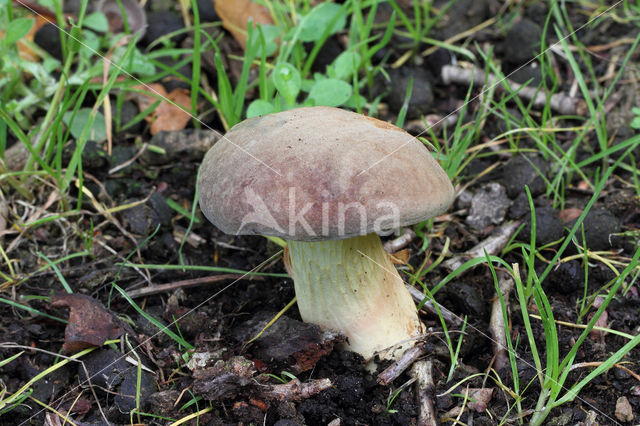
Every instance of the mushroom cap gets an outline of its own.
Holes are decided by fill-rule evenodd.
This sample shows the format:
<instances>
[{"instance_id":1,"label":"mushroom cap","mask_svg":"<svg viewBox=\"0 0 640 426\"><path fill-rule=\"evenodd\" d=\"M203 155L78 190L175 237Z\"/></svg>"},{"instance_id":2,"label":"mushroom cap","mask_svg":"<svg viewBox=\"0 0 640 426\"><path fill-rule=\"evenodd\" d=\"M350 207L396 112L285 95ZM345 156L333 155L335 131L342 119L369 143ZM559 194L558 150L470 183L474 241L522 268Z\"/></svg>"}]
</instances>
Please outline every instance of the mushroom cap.
<instances>
[{"instance_id":1,"label":"mushroom cap","mask_svg":"<svg viewBox=\"0 0 640 426\"><path fill-rule=\"evenodd\" d=\"M277 236L292 240L308 241L346 238L376 232L381 233L425 220L444 212L454 199L453 187L447 175L424 145L402 129L374 118L336 108L320 107L305 107L248 119L236 125L208 151L202 163L199 178L200 206L207 219L227 234L257 234Z\"/></svg>"}]
</instances>

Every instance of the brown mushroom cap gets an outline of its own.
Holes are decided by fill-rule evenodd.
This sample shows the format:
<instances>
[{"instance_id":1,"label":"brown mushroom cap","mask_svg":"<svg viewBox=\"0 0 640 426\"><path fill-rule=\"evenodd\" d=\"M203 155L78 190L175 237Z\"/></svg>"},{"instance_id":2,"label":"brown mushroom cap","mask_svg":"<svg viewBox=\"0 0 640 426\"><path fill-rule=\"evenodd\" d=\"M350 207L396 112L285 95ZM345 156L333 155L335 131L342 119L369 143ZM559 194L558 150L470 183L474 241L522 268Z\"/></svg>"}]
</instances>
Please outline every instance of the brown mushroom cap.
<instances>
[{"instance_id":1,"label":"brown mushroom cap","mask_svg":"<svg viewBox=\"0 0 640 426\"><path fill-rule=\"evenodd\" d=\"M199 179L200 206L206 217L221 230L229 234L263 234L304 241L347 238L391 229L419 222L442 213L448 208L454 197L453 187L447 175L422 143L398 127L370 117L332 107L305 107L246 120L236 125L209 150L202 164Z\"/></svg>"}]
</instances>

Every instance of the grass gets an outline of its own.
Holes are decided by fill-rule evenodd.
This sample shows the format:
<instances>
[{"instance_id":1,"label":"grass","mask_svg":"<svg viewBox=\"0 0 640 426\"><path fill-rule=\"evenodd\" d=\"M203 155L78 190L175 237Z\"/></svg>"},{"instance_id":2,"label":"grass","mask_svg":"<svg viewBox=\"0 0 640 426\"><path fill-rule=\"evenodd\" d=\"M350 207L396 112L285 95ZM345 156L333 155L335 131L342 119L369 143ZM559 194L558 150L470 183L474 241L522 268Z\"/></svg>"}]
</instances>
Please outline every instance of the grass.
<instances>
[{"instance_id":1,"label":"grass","mask_svg":"<svg viewBox=\"0 0 640 426\"><path fill-rule=\"evenodd\" d=\"M473 30L464 39L436 40L431 33L454 2L438 10L427 1L408 10L390 0L391 16L383 27L373 19L384 2L373 1L312 4L307 1L265 0L276 24L246 27L247 45L243 56L227 55L218 24L201 23L195 0L191 2L193 41L193 48L174 46L168 37L156 43L153 50L140 51L134 42L99 31L104 22L86 11L86 0L71 28L64 25L59 1L53 1L61 29L64 56L61 61L31 45L39 59L33 62L19 57L18 42L34 22L10 2L0 2L0 27L10 29L0 44L0 159L0 202L6 204L10 226L4 238L14 243L1 246L2 307L20 322L20 312L60 322L67 321L45 312L47 295L31 294L26 283L55 275L57 288L69 293L79 291L66 276L74 265L100 257L110 242L100 232L118 232L135 244L128 256L119 256L120 271L135 269L148 278L157 271L231 273L282 280L287 274L260 270L271 258L252 270L188 264L183 252L187 250L185 235L175 263L148 263L139 252L160 237L154 234L140 242L117 223L116 212L131 206L110 204L96 198L89 171L83 168L84 149L114 108L119 130L143 121L162 99L158 100L125 124L117 114L128 93L144 91L135 86L172 77L188 83L193 127L208 127L203 110L215 112L224 132L247 117L308 105L338 106L373 115L379 109L382 95L375 92L375 81L386 78L385 67L400 66L433 47L447 50L500 79L500 85L464 88L464 101L452 126L426 132L422 141L436 148L440 163L459 188L474 188L481 176L490 174L494 166L472 177L468 173L472 164L482 160L501 161L502 157L534 152L550 162L552 170L544 179L546 196L558 210L574 203L571 190L582 181L590 196L577 220L561 240L541 246L536 243L536 202L527 187L532 234L513 238L501 252L468 260L455 270L443 274L441 262L455 251L448 240L442 249L432 243L434 236L444 236L446 224L430 221L415 226L421 239L417 256L425 259L419 266L406 268L409 284L420 286L429 300L465 274L485 268L498 289L497 268L515 280L515 301L499 296L505 325L515 316L522 318L521 334L514 338L511 330L506 330L511 377L509 383L494 371L460 378L461 350L465 333L486 333L475 328L473 318L466 318L458 338L439 317L449 358L446 386L449 390L482 377L491 379L504 393L508 408L497 421L505 423L515 418L535 425L544 424L555 409L575 400L593 381L631 353L640 341L640 337L612 329L611 333L624 340L595 369L577 378L570 374L589 335L611 302L626 295L640 276L640 247L624 258L611 251L596 252L585 246L583 222L615 180L640 195L639 179L634 151L640 147L638 134L619 141L607 126L607 114L640 42L640 35L631 40L607 80L600 80L599 59L583 43L573 16L557 2L551 3L540 42L541 93L553 94L565 89L555 70L561 60L586 104L586 115L559 115L548 102L539 110L506 83L500 60L490 48L467 42ZM559 264L572 260L581 261L585 277L574 307L577 328L574 345L569 349L562 346L562 335L544 282ZM179 318L167 327L127 294L116 278L104 287L111 297L148 320L177 347L185 362L196 345L181 334ZM38 265L25 269L16 255L16 245L37 241L35 234L57 228L71 243L64 252L37 251ZM0 391L0 412L8 413L32 397L29 388L55 370L90 353L91 349L68 357L62 357L14 391ZM638 26L639 7L625 1L620 8L582 4L596 19L586 28L596 28L612 20ZM342 36L344 50L322 73L310 71L328 40L337 33ZM172 199L169 204L190 231L198 222L196 192L189 209ZM193 395L180 409L182 423L212 410ZM25 151L28 158L18 170L5 162L11 135ZM592 284L592 265L607 266L616 277L601 287ZM202 72L203 52L213 53L216 83L213 89ZM407 122L408 102L416 84L414 80L405 93L405 102L396 119L399 126ZM407 382L388 395L386 414L396 414L395 399L408 388ZM157 415L142 412L138 385L136 410L130 413L132 423ZM0 369L28 354L17 346L13 354L0 361ZM535 380L528 382L519 376L524 367L535 369ZM504 122L506 131L494 133L489 129L494 121ZM125 351L138 357L138 384L142 363L132 342ZM494 20L508 27L513 18L508 12ZM106 75L99 54L113 58ZM239 75L229 73L229 61L239 62ZM636 107L629 122L634 129L640 116ZM192 75L180 74L182 65L192 65ZM395 47L394 37L403 37L409 43ZM56 412L54 406L37 401L47 411ZM65 150L73 140L73 148L67 162ZM638 234L630 230L621 233L637 240ZM179 58L171 65L164 64L165 58ZM596 310L593 303L597 296L603 300ZM289 373L274 378L286 382Z\"/></svg>"}]
</instances>

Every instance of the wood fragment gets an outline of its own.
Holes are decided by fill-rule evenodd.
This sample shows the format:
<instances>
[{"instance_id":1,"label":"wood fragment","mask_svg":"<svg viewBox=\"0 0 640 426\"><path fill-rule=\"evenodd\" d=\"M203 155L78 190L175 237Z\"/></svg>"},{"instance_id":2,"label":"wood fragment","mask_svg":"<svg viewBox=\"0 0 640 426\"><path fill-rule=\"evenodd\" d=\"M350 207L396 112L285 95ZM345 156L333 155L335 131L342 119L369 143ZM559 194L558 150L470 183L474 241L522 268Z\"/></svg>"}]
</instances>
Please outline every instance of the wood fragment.
<instances>
[{"instance_id":1,"label":"wood fragment","mask_svg":"<svg viewBox=\"0 0 640 426\"><path fill-rule=\"evenodd\" d=\"M499 79L493 74L489 74L486 78L486 85L497 85L496 89L501 89L505 83L512 91L517 92L518 96L526 100L533 100L533 106L537 108L542 108L548 103L551 109L566 115L577 115L584 116L588 111L587 106L585 101L579 98L575 98L562 93L557 93L550 96L542 90L535 87L525 86L506 79ZM467 69L445 64L441 71L441 78L446 85L451 83L468 85L472 83L481 86L485 84L485 72L477 68L471 69Z\"/></svg>"},{"instance_id":2,"label":"wood fragment","mask_svg":"<svg viewBox=\"0 0 640 426\"><path fill-rule=\"evenodd\" d=\"M570 368L570 371L577 370L575 369L581 368L598 367L604 363L600 361L594 362L585 362L573 364ZM611 367L615 367L624 371L634 378L640 383L640 375L639 375L630 369L621 364L617 363Z\"/></svg>"},{"instance_id":3,"label":"wood fragment","mask_svg":"<svg viewBox=\"0 0 640 426\"><path fill-rule=\"evenodd\" d=\"M134 298L149 296L174 290L180 288L188 288L217 282L226 280L241 279L248 276L247 275L233 274L223 274L221 275L217 275L185 280L145 287L140 289L128 291L127 293L129 297ZM254 279L261 279L261 277L251 277Z\"/></svg>"},{"instance_id":4,"label":"wood fragment","mask_svg":"<svg viewBox=\"0 0 640 426\"><path fill-rule=\"evenodd\" d=\"M441 315L446 322L451 325L458 326L462 325L463 322L461 318L443 306L437 303L435 303L431 300L427 299L422 306L422 309L436 316ZM406 287L416 303L421 304L425 297L426 297L421 291L414 287L407 284Z\"/></svg>"},{"instance_id":5,"label":"wood fragment","mask_svg":"<svg viewBox=\"0 0 640 426\"><path fill-rule=\"evenodd\" d=\"M392 254L404 248L411 243L416 236L415 232L409 228L404 228L400 236L392 240L385 242L383 247L386 252Z\"/></svg>"},{"instance_id":6,"label":"wood fragment","mask_svg":"<svg viewBox=\"0 0 640 426\"><path fill-rule=\"evenodd\" d=\"M516 221L506 223L499 227L495 228L490 236L475 246L466 253L462 255L453 257L442 264L448 269L453 271L470 259L485 256L485 252L490 255L494 255L499 253L513 235L520 225L520 221Z\"/></svg>"},{"instance_id":7,"label":"wood fragment","mask_svg":"<svg viewBox=\"0 0 640 426\"><path fill-rule=\"evenodd\" d=\"M433 401L434 392L435 386L432 374L432 366L433 364L431 360L421 360L414 363L411 370L411 374L416 380L416 397L419 410L419 414L417 424L419 426L435 426L438 424Z\"/></svg>"},{"instance_id":8,"label":"wood fragment","mask_svg":"<svg viewBox=\"0 0 640 426\"><path fill-rule=\"evenodd\" d=\"M304 383L297 379L293 379L286 384L266 385L258 390L260 397L268 400L287 401L298 401L306 399L315 395L331 387L332 383L330 379L326 378L322 379L310 380Z\"/></svg>"},{"instance_id":9,"label":"wood fragment","mask_svg":"<svg viewBox=\"0 0 640 426\"><path fill-rule=\"evenodd\" d=\"M398 377L418 359L426 353L426 350L423 345L417 345L404 352L401 358L395 362L379 374L377 379L377 383L385 387Z\"/></svg>"},{"instance_id":10,"label":"wood fragment","mask_svg":"<svg viewBox=\"0 0 640 426\"><path fill-rule=\"evenodd\" d=\"M492 342L495 362L494 363L495 370L499 372L503 368L508 365L509 361L506 335L507 329L507 324L505 324L500 299L497 295L493 300L489 328L492 338ZM509 295L514 285L514 280L508 275L502 272L498 272L498 286L506 307L508 305Z\"/></svg>"}]
</instances>

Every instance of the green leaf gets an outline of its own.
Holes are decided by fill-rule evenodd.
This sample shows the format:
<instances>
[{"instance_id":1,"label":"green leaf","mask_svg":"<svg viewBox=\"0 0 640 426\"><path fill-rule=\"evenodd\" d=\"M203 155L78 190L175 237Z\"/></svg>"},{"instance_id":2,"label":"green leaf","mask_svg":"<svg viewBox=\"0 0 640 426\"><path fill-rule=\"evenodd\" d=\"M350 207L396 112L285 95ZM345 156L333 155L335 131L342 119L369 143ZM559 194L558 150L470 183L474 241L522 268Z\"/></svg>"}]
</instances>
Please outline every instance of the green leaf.
<instances>
[{"instance_id":1,"label":"green leaf","mask_svg":"<svg viewBox=\"0 0 640 426\"><path fill-rule=\"evenodd\" d=\"M95 12L86 16L83 22L84 26L98 32L104 33L108 32L109 28L109 24L107 18L103 13L99 12Z\"/></svg>"},{"instance_id":2,"label":"green leaf","mask_svg":"<svg viewBox=\"0 0 640 426\"><path fill-rule=\"evenodd\" d=\"M88 30L83 32L84 39L82 44L78 52L79 56L84 59L88 59L94 56L99 51L100 47L100 38L92 31Z\"/></svg>"},{"instance_id":3,"label":"green leaf","mask_svg":"<svg viewBox=\"0 0 640 426\"><path fill-rule=\"evenodd\" d=\"M35 22L35 20L31 18L17 18L10 22L6 29L5 36L5 42L9 45L14 44L28 33L31 29Z\"/></svg>"},{"instance_id":4,"label":"green leaf","mask_svg":"<svg viewBox=\"0 0 640 426\"><path fill-rule=\"evenodd\" d=\"M63 121L70 129L70 133L75 139L79 139L86 122L91 119L91 108L80 108L73 118L73 111L66 112L63 117ZM95 141L101 141L106 139L105 119L102 113L96 112L92 127L87 138Z\"/></svg>"},{"instance_id":5,"label":"green leaf","mask_svg":"<svg viewBox=\"0 0 640 426\"><path fill-rule=\"evenodd\" d=\"M77 52L80 48L82 46L81 42L83 41L83 33L82 28L74 24L70 27L69 40L67 45L69 50L73 52Z\"/></svg>"},{"instance_id":6,"label":"green leaf","mask_svg":"<svg viewBox=\"0 0 640 426\"><path fill-rule=\"evenodd\" d=\"M278 92L285 100L288 105L293 105L300 90L302 80L299 71L289 63L280 63L274 68L273 75L274 84Z\"/></svg>"},{"instance_id":7,"label":"green leaf","mask_svg":"<svg viewBox=\"0 0 640 426\"><path fill-rule=\"evenodd\" d=\"M265 56L271 56L278 50L277 38L281 36L282 30L280 27L268 24L259 24L265 39ZM247 46L251 45L258 42L258 46L255 57L262 57L262 47L260 39L260 33L258 30L254 30L251 35L251 39L247 41Z\"/></svg>"},{"instance_id":8,"label":"green leaf","mask_svg":"<svg viewBox=\"0 0 640 426\"><path fill-rule=\"evenodd\" d=\"M154 76L156 69L151 60L136 48L131 53L122 63L123 68L129 73L141 76ZM117 48L114 55L114 61L120 61L120 59L127 49L122 46Z\"/></svg>"},{"instance_id":9,"label":"green leaf","mask_svg":"<svg viewBox=\"0 0 640 426\"><path fill-rule=\"evenodd\" d=\"M316 41L322 38L323 34L327 27L333 23L329 34L333 34L344 28L346 24L346 13L342 6L334 3L325 2L318 5L311 10L301 21L298 39L305 42L309 42Z\"/></svg>"},{"instance_id":10,"label":"green leaf","mask_svg":"<svg viewBox=\"0 0 640 426\"><path fill-rule=\"evenodd\" d=\"M343 104L348 100L352 93L352 89L351 85L341 80L331 78L319 81L314 84L309 94L309 99L313 100L315 105L332 106L339 106Z\"/></svg>"},{"instance_id":11,"label":"green leaf","mask_svg":"<svg viewBox=\"0 0 640 426\"><path fill-rule=\"evenodd\" d=\"M340 54L333 63L334 77L338 79L345 80L349 79L358 69L360 64L361 59L359 54L353 51L345 51Z\"/></svg>"},{"instance_id":12,"label":"green leaf","mask_svg":"<svg viewBox=\"0 0 640 426\"><path fill-rule=\"evenodd\" d=\"M246 114L247 118L266 115L274 112L275 108L273 104L265 100L259 99L255 100L248 106Z\"/></svg>"}]
</instances>

